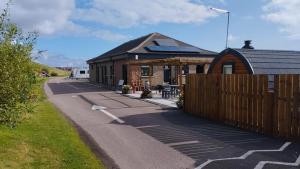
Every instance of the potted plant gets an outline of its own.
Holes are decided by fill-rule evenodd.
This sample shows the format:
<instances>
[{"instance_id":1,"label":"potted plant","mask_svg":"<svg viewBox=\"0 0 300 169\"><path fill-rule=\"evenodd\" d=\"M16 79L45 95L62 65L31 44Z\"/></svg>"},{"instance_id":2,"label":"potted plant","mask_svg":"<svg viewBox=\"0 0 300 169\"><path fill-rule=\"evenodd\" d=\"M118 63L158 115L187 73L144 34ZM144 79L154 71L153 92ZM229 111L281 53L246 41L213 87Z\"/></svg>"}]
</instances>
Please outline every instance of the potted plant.
<instances>
[{"instance_id":1,"label":"potted plant","mask_svg":"<svg viewBox=\"0 0 300 169\"><path fill-rule=\"evenodd\" d=\"M122 94L129 94L129 91L132 89L130 85L123 85L122 90Z\"/></svg>"},{"instance_id":2,"label":"potted plant","mask_svg":"<svg viewBox=\"0 0 300 169\"><path fill-rule=\"evenodd\" d=\"M176 103L177 107L180 109L182 109L184 104L184 98L183 94L180 94L180 95Z\"/></svg>"},{"instance_id":3,"label":"potted plant","mask_svg":"<svg viewBox=\"0 0 300 169\"><path fill-rule=\"evenodd\" d=\"M152 91L150 89L146 88L142 91L141 97L142 99L145 98L152 98Z\"/></svg>"}]
</instances>

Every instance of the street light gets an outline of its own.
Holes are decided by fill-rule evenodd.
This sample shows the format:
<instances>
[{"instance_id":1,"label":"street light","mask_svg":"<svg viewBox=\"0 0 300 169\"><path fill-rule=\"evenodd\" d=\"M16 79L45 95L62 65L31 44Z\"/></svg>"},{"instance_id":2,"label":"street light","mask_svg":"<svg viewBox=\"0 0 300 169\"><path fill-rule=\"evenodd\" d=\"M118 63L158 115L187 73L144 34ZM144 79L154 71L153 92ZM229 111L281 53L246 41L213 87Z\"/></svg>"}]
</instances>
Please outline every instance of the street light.
<instances>
[{"instance_id":1,"label":"street light","mask_svg":"<svg viewBox=\"0 0 300 169\"><path fill-rule=\"evenodd\" d=\"M224 47L228 48L228 42L229 30L230 16L230 12L226 10L215 8L210 8L210 10L217 11L215 12L226 14L228 15L227 20L227 27L226 42L226 46Z\"/></svg>"}]
</instances>

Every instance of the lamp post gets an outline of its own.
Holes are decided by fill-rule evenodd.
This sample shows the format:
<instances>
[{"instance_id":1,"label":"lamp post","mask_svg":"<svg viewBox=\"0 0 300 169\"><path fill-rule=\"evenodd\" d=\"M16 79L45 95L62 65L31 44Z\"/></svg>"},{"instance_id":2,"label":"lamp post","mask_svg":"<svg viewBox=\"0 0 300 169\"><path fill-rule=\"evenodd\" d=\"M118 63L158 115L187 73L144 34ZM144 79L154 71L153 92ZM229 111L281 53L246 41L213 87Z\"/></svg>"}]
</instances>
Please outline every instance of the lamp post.
<instances>
[{"instance_id":1,"label":"lamp post","mask_svg":"<svg viewBox=\"0 0 300 169\"><path fill-rule=\"evenodd\" d=\"M228 41L229 31L230 17L230 12L226 10L215 8L211 8L209 9L220 13L227 14L227 29L226 40L226 44L225 48L228 48Z\"/></svg>"}]
</instances>

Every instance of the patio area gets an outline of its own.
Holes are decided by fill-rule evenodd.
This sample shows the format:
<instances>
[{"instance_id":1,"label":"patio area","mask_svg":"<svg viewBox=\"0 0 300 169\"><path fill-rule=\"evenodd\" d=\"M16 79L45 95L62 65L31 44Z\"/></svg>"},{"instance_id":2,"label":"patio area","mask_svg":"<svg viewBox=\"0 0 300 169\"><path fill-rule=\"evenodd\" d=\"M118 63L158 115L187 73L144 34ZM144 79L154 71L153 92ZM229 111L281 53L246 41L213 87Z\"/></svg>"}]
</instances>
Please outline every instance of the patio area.
<instances>
[{"instance_id":1,"label":"patio area","mask_svg":"<svg viewBox=\"0 0 300 169\"><path fill-rule=\"evenodd\" d=\"M176 102L178 99L178 97L171 97L168 99L162 98L162 94L155 90L153 91L152 92L152 98L148 98L142 99L142 100L155 104L157 104L173 108L177 108ZM136 99L141 99L141 97L142 91L136 91L135 93L125 94L124 95L131 98ZM122 93L121 91L117 91L117 93Z\"/></svg>"}]
</instances>

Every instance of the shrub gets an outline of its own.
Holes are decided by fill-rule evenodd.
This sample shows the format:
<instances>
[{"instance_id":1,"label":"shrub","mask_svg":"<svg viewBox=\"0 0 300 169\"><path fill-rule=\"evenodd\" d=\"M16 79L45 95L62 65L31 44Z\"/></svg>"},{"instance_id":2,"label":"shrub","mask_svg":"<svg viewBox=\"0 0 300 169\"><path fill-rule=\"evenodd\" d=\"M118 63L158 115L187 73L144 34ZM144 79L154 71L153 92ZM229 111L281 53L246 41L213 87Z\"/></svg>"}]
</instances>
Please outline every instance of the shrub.
<instances>
[{"instance_id":1,"label":"shrub","mask_svg":"<svg viewBox=\"0 0 300 169\"><path fill-rule=\"evenodd\" d=\"M54 72L50 72L52 73L50 75L54 77L58 76L58 73Z\"/></svg>"},{"instance_id":2,"label":"shrub","mask_svg":"<svg viewBox=\"0 0 300 169\"><path fill-rule=\"evenodd\" d=\"M182 109L184 105L184 98L183 94L180 94L180 95L176 103L177 107L180 109Z\"/></svg>"},{"instance_id":3,"label":"shrub","mask_svg":"<svg viewBox=\"0 0 300 169\"><path fill-rule=\"evenodd\" d=\"M131 89L132 89L130 85L123 85L122 90L122 94L128 94Z\"/></svg>"},{"instance_id":4,"label":"shrub","mask_svg":"<svg viewBox=\"0 0 300 169\"><path fill-rule=\"evenodd\" d=\"M49 69L47 68L43 68L42 67L41 72L49 74Z\"/></svg>"},{"instance_id":5,"label":"shrub","mask_svg":"<svg viewBox=\"0 0 300 169\"><path fill-rule=\"evenodd\" d=\"M142 100L144 98L152 98L152 91L151 90L146 88L146 89L143 90L141 96Z\"/></svg>"},{"instance_id":6,"label":"shrub","mask_svg":"<svg viewBox=\"0 0 300 169\"><path fill-rule=\"evenodd\" d=\"M6 124L11 126L15 126L20 120L23 114L28 112L30 105L30 98L32 91L33 86L36 81L36 75L33 64L31 58L31 52L33 48L33 45L36 39L36 33L31 33L24 35L20 29L16 25L12 24L8 18L7 7L0 16L0 84L0 124Z\"/></svg>"}]
</instances>

